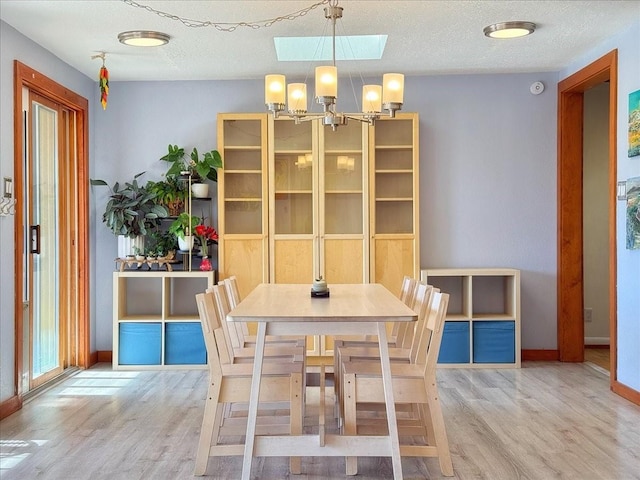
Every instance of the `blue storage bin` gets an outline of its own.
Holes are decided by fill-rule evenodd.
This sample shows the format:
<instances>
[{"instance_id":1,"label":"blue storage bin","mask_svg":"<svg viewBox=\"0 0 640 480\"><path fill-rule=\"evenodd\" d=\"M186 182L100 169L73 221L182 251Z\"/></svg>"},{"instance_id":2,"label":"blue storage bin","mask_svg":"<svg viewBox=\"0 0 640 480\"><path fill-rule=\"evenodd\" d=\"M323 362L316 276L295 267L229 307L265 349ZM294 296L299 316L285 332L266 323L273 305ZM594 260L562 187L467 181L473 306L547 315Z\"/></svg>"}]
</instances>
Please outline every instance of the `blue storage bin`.
<instances>
[{"instance_id":1,"label":"blue storage bin","mask_svg":"<svg viewBox=\"0 0 640 480\"><path fill-rule=\"evenodd\" d=\"M515 322L511 321L479 321L474 323L473 328L473 359L474 363L515 363Z\"/></svg>"},{"instance_id":2,"label":"blue storage bin","mask_svg":"<svg viewBox=\"0 0 640 480\"><path fill-rule=\"evenodd\" d=\"M118 359L119 365L161 365L161 336L162 332L160 323L136 323L122 322L119 327L119 350Z\"/></svg>"},{"instance_id":3,"label":"blue storage bin","mask_svg":"<svg viewBox=\"0 0 640 480\"><path fill-rule=\"evenodd\" d=\"M441 345L438 359L438 363L470 363L470 331L469 322L465 321L460 322L456 321L446 321L445 323Z\"/></svg>"},{"instance_id":4,"label":"blue storage bin","mask_svg":"<svg viewBox=\"0 0 640 480\"><path fill-rule=\"evenodd\" d=\"M187 323L167 323L165 333L165 364L171 364L175 365L182 364L207 364L206 348L200 322L189 322Z\"/></svg>"}]
</instances>

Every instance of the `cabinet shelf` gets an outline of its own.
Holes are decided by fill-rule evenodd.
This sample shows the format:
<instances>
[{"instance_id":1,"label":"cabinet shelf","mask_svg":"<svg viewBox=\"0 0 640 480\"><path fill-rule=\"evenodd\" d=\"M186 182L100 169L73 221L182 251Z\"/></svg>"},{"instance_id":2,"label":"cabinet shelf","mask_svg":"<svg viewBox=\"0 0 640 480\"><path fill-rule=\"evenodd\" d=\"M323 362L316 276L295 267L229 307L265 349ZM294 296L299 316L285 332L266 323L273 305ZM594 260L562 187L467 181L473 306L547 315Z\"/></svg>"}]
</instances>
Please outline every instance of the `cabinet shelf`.
<instances>
[{"instance_id":1,"label":"cabinet shelf","mask_svg":"<svg viewBox=\"0 0 640 480\"><path fill-rule=\"evenodd\" d=\"M276 190L275 193L276 196L281 195L299 194L308 195L312 194L312 190Z\"/></svg>"},{"instance_id":2,"label":"cabinet shelf","mask_svg":"<svg viewBox=\"0 0 640 480\"><path fill-rule=\"evenodd\" d=\"M225 145L225 150L238 151L258 151L262 149L261 145L254 145L256 146L248 145Z\"/></svg>"},{"instance_id":3,"label":"cabinet shelf","mask_svg":"<svg viewBox=\"0 0 640 480\"><path fill-rule=\"evenodd\" d=\"M356 155L362 154L362 150L360 149L334 149L330 150L326 150L324 151L325 155L347 155L351 154Z\"/></svg>"},{"instance_id":4,"label":"cabinet shelf","mask_svg":"<svg viewBox=\"0 0 640 480\"><path fill-rule=\"evenodd\" d=\"M376 145L375 148L377 150L411 150L415 147L412 145L406 145L402 144L404 145Z\"/></svg>"},{"instance_id":5,"label":"cabinet shelf","mask_svg":"<svg viewBox=\"0 0 640 480\"><path fill-rule=\"evenodd\" d=\"M261 172L260 170L250 169L235 169L233 170L226 170L225 174L260 174Z\"/></svg>"},{"instance_id":6,"label":"cabinet shelf","mask_svg":"<svg viewBox=\"0 0 640 480\"><path fill-rule=\"evenodd\" d=\"M263 198L255 197L228 197L223 200L226 202L261 202Z\"/></svg>"},{"instance_id":7,"label":"cabinet shelf","mask_svg":"<svg viewBox=\"0 0 640 480\"><path fill-rule=\"evenodd\" d=\"M351 194L360 195L364 192L361 190L327 190L326 189L325 194L329 195L332 194Z\"/></svg>"},{"instance_id":8,"label":"cabinet shelf","mask_svg":"<svg viewBox=\"0 0 640 480\"><path fill-rule=\"evenodd\" d=\"M408 197L400 197L396 198L375 198L376 202L412 202L414 198Z\"/></svg>"},{"instance_id":9,"label":"cabinet shelf","mask_svg":"<svg viewBox=\"0 0 640 480\"><path fill-rule=\"evenodd\" d=\"M412 173L412 170L408 169L377 169L376 168L375 173L380 174L391 174L389 175L396 174L403 174Z\"/></svg>"}]
</instances>

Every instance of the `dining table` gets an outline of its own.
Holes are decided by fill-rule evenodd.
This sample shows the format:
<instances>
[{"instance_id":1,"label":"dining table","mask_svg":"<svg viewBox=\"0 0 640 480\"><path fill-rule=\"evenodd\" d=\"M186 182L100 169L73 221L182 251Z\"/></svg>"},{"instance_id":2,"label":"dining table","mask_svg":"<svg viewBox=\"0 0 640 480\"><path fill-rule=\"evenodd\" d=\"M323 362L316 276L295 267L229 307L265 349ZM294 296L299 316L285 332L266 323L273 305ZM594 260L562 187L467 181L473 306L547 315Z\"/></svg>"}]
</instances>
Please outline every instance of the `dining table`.
<instances>
[{"instance_id":1,"label":"dining table","mask_svg":"<svg viewBox=\"0 0 640 480\"><path fill-rule=\"evenodd\" d=\"M388 347L387 331L386 326L388 322L411 322L417 320L417 314L408 306L381 284L341 284L329 285L327 296L321 297L312 296L311 285L295 284L272 284L262 283L250 292L227 316L227 320L233 322L257 322L255 353L248 410L242 476L242 480L249 480L254 456L284 456L295 457L309 456L380 457L391 457L394 479L402 479L402 470ZM389 435L346 436L337 434L312 434L275 436L261 435L256 437L256 424L266 335L282 336L299 335L368 335L378 339Z\"/></svg>"}]
</instances>

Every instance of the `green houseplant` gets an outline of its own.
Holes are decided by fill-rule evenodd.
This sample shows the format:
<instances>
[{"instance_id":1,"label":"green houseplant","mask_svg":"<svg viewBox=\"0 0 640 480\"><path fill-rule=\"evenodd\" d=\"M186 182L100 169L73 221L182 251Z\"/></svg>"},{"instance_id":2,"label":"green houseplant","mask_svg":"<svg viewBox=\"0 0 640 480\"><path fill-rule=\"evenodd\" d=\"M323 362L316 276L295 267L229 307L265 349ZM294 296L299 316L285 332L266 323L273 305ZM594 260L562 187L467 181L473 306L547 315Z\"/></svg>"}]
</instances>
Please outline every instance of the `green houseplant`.
<instances>
[{"instance_id":1,"label":"green houseplant","mask_svg":"<svg viewBox=\"0 0 640 480\"><path fill-rule=\"evenodd\" d=\"M180 182L177 176L173 175L166 175L165 179L157 182L149 181L146 186L147 190L155 194L157 203L158 203L166 207L170 216L177 216L184 207L184 203L187 197L187 191L184 182Z\"/></svg>"},{"instance_id":2,"label":"green houseplant","mask_svg":"<svg viewBox=\"0 0 640 480\"><path fill-rule=\"evenodd\" d=\"M174 234L178 240L179 249L183 251L192 249L194 240L193 233L194 229L200 222L200 218L183 211L172 223L167 232Z\"/></svg>"},{"instance_id":3,"label":"green houseplant","mask_svg":"<svg viewBox=\"0 0 640 480\"><path fill-rule=\"evenodd\" d=\"M133 248L136 247L141 250L144 248L144 236L159 225L160 219L168 216L168 210L163 206L158 204L156 200L156 194L150 191L143 185L138 182L138 178L146 172L142 172L134 176L133 181L122 184L116 181L111 187L106 181L99 179L91 179L90 184L94 186L107 186L110 190L110 195L103 214L102 219L106 225L115 235L119 236L119 258L133 254ZM138 239L131 243L125 241L125 239L134 239Z\"/></svg>"},{"instance_id":4,"label":"green houseplant","mask_svg":"<svg viewBox=\"0 0 640 480\"><path fill-rule=\"evenodd\" d=\"M222 157L217 150L213 150L205 152L201 159L198 149L195 146L187 159L184 148L169 144L167 154L159 159L171 163L166 175L180 175L187 171L195 182L203 182L207 180L217 182L217 169L223 167Z\"/></svg>"}]
</instances>

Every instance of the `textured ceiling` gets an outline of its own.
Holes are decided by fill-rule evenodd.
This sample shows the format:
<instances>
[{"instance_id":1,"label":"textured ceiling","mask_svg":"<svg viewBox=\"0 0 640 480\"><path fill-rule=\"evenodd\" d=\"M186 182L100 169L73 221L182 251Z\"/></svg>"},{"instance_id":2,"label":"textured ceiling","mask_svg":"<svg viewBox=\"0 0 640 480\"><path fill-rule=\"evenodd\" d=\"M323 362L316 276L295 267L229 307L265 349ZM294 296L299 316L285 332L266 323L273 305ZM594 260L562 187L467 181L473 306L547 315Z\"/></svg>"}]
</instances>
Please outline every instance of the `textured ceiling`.
<instances>
[{"instance_id":1,"label":"textured ceiling","mask_svg":"<svg viewBox=\"0 0 640 480\"><path fill-rule=\"evenodd\" d=\"M626 29L640 20L640 0L579 1L417 0L340 0L345 15L338 25L338 34L385 34L389 36L382 60L337 63L341 71L377 75L396 70L409 75L427 74L492 73L558 71L605 39ZM327 27L322 5L302 17L278 22L267 28L239 28L233 32L221 32L212 27L190 28L175 19L163 17L123 0L93 1L56 0L0 0L0 18L19 31L89 77L95 77L101 62L90 57L104 50L112 81L135 80L191 80L259 78L266 73L281 73L301 77L312 71L314 65L307 62L278 63L273 42L275 36L322 35ZM218 22L254 21L282 16L311 6L314 0L276 0L170 1L138 0L138 4L185 18ZM512 40L489 39L481 33L485 25L510 20L533 21L539 29L531 36ZM146 49L121 45L117 39L118 32L141 29L156 30L169 34L173 40L166 46Z\"/></svg>"}]
</instances>

